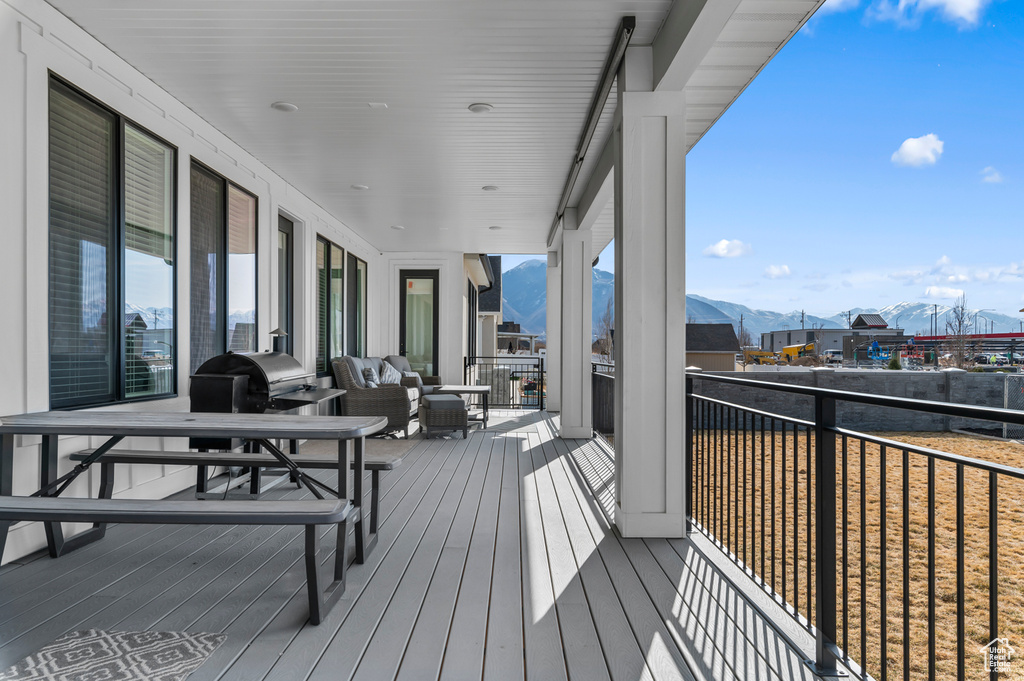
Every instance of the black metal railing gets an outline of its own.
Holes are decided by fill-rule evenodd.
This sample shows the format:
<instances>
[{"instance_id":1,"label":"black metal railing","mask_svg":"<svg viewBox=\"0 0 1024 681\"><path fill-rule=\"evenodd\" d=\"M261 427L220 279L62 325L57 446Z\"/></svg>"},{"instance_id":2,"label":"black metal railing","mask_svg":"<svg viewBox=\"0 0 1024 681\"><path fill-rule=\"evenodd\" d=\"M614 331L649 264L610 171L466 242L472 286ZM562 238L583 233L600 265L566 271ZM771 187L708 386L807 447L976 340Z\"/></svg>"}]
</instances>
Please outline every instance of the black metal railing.
<instances>
[{"instance_id":1,"label":"black metal railing","mask_svg":"<svg viewBox=\"0 0 1024 681\"><path fill-rule=\"evenodd\" d=\"M489 408L544 409L546 389L544 358L528 356L506 355L495 357L478 357L471 359L464 359L464 383L471 385L490 385Z\"/></svg>"},{"instance_id":2,"label":"black metal railing","mask_svg":"<svg viewBox=\"0 0 1024 681\"><path fill-rule=\"evenodd\" d=\"M999 678L997 647L1024 643L1024 467L1005 465L836 427L836 405L846 402L1024 425L1024 412L776 384L723 376L687 374L687 392L689 521L692 529L705 534L816 639L815 659L808 663L826 677L840 662L861 678L968 678L983 673ZM814 420L804 420L741 406L694 391L695 383L710 392L724 383L740 388L798 393L814 401ZM1008 543L1004 554L1000 551L1001 537Z\"/></svg>"},{"instance_id":3,"label":"black metal railing","mask_svg":"<svg viewBox=\"0 0 1024 681\"><path fill-rule=\"evenodd\" d=\"M614 364L606 363L592 362L592 428L599 433L606 435L614 433L614 395L615 385Z\"/></svg>"}]
</instances>

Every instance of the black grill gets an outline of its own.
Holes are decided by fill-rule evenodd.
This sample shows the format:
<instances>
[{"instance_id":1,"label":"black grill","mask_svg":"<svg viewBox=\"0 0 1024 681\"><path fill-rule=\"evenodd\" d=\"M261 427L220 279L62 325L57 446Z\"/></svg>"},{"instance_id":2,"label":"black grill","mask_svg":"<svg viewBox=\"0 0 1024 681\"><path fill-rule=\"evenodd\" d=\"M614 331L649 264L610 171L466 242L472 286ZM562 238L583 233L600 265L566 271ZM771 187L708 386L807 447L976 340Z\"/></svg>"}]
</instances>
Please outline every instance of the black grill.
<instances>
[{"instance_id":1,"label":"black grill","mask_svg":"<svg viewBox=\"0 0 1024 681\"><path fill-rule=\"evenodd\" d=\"M281 352L241 353L228 352L210 359L200 366L190 380L189 394L192 412L243 413L286 412L340 396L344 391L331 388L318 388L314 382L315 375L304 371L300 363L292 356ZM191 438L190 447L200 449L232 449L242 445L241 441L225 439Z\"/></svg>"}]
</instances>

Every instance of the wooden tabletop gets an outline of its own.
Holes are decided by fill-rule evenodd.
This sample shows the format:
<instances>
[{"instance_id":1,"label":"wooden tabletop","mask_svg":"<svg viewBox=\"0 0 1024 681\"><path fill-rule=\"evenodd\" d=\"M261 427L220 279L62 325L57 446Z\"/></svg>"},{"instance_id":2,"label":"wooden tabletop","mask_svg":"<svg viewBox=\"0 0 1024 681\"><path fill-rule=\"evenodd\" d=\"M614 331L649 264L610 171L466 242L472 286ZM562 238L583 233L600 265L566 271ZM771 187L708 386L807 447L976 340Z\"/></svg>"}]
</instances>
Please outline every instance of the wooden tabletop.
<instances>
[{"instance_id":1,"label":"wooden tabletop","mask_svg":"<svg viewBox=\"0 0 1024 681\"><path fill-rule=\"evenodd\" d=\"M78 435L176 437L236 437L250 439L299 439L330 440L363 437L380 431L387 425L387 418L382 416L319 416L307 415L167 412L113 411L50 411L0 417L0 434Z\"/></svg>"}]
</instances>

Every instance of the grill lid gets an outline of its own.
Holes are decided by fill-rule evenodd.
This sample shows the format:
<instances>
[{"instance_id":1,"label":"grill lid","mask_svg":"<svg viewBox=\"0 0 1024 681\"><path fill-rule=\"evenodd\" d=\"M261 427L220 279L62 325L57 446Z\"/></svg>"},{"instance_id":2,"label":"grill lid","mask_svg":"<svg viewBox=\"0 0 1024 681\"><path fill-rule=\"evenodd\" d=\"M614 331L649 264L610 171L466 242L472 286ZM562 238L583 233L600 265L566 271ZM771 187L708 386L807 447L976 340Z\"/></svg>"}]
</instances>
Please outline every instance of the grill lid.
<instances>
[{"instance_id":1,"label":"grill lid","mask_svg":"<svg viewBox=\"0 0 1024 681\"><path fill-rule=\"evenodd\" d=\"M237 353L229 351L208 360L199 367L195 374L244 374L249 376L249 393L263 393L271 396L305 388L315 374L305 372L301 364L289 354L278 352Z\"/></svg>"}]
</instances>

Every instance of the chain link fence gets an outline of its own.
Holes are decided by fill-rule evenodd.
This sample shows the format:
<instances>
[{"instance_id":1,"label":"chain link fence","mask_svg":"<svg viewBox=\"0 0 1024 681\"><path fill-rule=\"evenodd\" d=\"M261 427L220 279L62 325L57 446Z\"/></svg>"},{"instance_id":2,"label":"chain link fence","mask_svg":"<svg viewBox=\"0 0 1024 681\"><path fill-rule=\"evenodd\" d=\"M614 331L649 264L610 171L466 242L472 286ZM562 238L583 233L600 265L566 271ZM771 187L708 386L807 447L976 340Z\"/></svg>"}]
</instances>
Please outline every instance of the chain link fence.
<instances>
[{"instance_id":1,"label":"chain link fence","mask_svg":"<svg viewBox=\"0 0 1024 681\"><path fill-rule=\"evenodd\" d=\"M1019 410L1024 411L1024 375L1006 375L1004 398L1004 407L1008 409ZM1024 425L1008 424L1003 424L1004 438L1019 440L1024 439Z\"/></svg>"}]
</instances>

